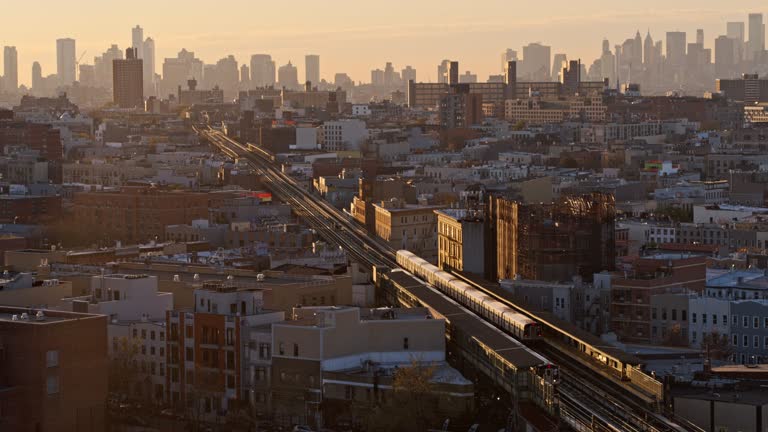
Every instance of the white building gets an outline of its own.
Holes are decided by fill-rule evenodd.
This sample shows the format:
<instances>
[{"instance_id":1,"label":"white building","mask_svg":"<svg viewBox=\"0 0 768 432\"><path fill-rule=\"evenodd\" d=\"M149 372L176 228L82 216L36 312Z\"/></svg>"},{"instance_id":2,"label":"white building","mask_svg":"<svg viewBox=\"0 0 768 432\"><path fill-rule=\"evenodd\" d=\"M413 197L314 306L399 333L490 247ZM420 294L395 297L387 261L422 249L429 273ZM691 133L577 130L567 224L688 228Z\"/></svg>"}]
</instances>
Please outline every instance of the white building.
<instances>
[{"instance_id":1,"label":"white building","mask_svg":"<svg viewBox=\"0 0 768 432\"><path fill-rule=\"evenodd\" d=\"M358 150L368 137L368 130L364 121L355 119L345 119L333 121L325 122L322 127L322 137L321 146L323 150L330 151Z\"/></svg>"}]
</instances>

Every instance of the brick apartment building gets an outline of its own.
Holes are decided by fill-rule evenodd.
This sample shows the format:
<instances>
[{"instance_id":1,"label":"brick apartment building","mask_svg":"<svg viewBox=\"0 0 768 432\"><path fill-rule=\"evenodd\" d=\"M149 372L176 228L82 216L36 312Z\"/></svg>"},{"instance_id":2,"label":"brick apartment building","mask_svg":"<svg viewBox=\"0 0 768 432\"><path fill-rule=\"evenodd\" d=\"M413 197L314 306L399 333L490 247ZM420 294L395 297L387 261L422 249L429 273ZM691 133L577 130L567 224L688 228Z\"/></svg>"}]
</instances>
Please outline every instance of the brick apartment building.
<instances>
[{"instance_id":1,"label":"brick apartment building","mask_svg":"<svg viewBox=\"0 0 768 432\"><path fill-rule=\"evenodd\" d=\"M148 240L165 238L165 229L166 225L186 224L196 219L207 219L209 211L209 195L205 193L182 191L170 191L148 187L123 187L119 191L75 193L73 208L73 222L84 237L110 241L120 240L126 243L143 242Z\"/></svg>"},{"instance_id":2,"label":"brick apartment building","mask_svg":"<svg viewBox=\"0 0 768 432\"><path fill-rule=\"evenodd\" d=\"M107 395L108 365L107 344L107 316L45 310L35 311L25 308L0 307L0 430L19 432L46 432L50 431L73 432L100 432L105 430L105 410Z\"/></svg>"},{"instance_id":3,"label":"brick apartment building","mask_svg":"<svg viewBox=\"0 0 768 432\"><path fill-rule=\"evenodd\" d=\"M611 328L623 342L651 343L652 337L651 324L653 320L651 300L652 296L666 293L701 292L706 285L706 256L693 256L682 253L663 253L637 259L623 277L614 278L611 283L610 315L611 319Z\"/></svg>"}]
</instances>

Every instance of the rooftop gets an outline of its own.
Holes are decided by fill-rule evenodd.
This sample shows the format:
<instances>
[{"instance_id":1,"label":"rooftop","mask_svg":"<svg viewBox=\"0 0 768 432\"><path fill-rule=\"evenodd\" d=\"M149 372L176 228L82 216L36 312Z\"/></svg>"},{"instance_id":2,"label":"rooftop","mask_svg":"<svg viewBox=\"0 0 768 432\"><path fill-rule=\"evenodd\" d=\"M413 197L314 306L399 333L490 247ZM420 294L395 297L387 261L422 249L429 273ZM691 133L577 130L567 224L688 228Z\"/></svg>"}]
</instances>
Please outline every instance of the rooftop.
<instances>
[{"instance_id":1,"label":"rooftop","mask_svg":"<svg viewBox=\"0 0 768 432\"><path fill-rule=\"evenodd\" d=\"M56 311L58 310L36 309L0 306L0 322L10 322L20 325L42 325L60 322L73 321L90 318L106 317L101 315Z\"/></svg>"}]
</instances>

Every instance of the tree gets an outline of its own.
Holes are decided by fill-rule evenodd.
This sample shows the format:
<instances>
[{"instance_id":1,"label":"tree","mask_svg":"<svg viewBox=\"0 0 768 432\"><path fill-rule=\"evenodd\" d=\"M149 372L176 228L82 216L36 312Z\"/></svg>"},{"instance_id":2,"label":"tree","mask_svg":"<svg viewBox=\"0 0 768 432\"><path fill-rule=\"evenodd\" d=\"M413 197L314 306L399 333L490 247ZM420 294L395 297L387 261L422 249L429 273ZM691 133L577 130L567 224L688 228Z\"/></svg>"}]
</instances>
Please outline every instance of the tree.
<instances>
[{"instance_id":1,"label":"tree","mask_svg":"<svg viewBox=\"0 0 768 432\"><path fill-rule=\"evenodd\" d=\"M386 431L395 430L409 432L423 431L436 426L440 421L437 411L437 397L435 393L435 386L432 379L436 370L435 366L423 364L414 360L410 366L398 368L393 377L393 392L386 404L376 408L369 418L368 430L375 431Z\"/></svg>"},{"instance_id":2,"label":"tree","mask_svg":"<svg viewBox=\"0 0 768 432\"><path fill-rule=\"evenodd\" d=\"M688 346L688 341L682 335L682 329L680 324L674 324L668 331L664 340L664 345L677 346Z\"/></svg>"},{"instance_id":3,"label":"tree","mask_svg":"<svg viewBox=\"0 0 768 432\"><path fill-rule=\"evenodd\" d=\"M133 383L136 381L139 375L139 367L136 358L140 349L141 343L140 339L124 336L117 339L117 346L113 349L113 353L110 360L109 375L109 391L125 396L130 396Z\"/></svg>"},{"instance_id":4,"label":"tree","mask_svg":"<svg viewBox=\"0 0 768 432\"><path fill-rule=\"evenodd\" d=\"M708 360L720 360L722 361L727 360L731 357L733 350L727 335L720 335L717 331L713 331L702 338L701 346Z\"/></svg>"}]
</instances>

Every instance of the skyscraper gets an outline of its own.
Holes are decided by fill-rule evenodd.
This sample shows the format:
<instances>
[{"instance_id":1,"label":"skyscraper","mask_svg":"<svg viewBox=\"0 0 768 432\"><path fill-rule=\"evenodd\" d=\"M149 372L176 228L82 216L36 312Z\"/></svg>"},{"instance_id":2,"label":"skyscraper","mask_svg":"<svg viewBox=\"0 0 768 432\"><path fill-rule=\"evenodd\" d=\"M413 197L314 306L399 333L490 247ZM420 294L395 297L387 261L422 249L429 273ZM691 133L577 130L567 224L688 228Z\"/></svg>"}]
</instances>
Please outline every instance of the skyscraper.
<instances>
[{"instance_id":1,"label":"skyscraper","mask_svg":"<svg viewBox=\"0 0 768 432\"><path fill-rule=\"evenodd\" d=\"M143 29L138 25L132 29L132 48L136 49L138 57L137 58L143 59L144 49L144 44Z\"/></svg>"},{"instance_id":2,"label":"skyscraper","mask_svg":"<svg viewBox=\"0 0 768 432\"><path fill-rule=\"evenodd\" d=\"M563 69L567 67L567 58L566 54L558 53L553 56L552 69L551 76L553 81L561 81Z\"/></svg>"},{"instance_id":3,"label":"skyscraper","mask_svg":"<svg viewBox=\"0 0 768 432\"><path fill-rule=\"evenodd\" d=\"M76 40L69 38L57 39L57 75L59 84L65 86L70 85L76 81Z\"/></svg>"},{"instance_id":4,"label":"skyscraper","mask_svg":"<svg viewBox=\"0 0 768 432\"><path fill-rule=\"evenodd\" d=\"M257 55L252 55L250 65L252 87L267 87L275 85L275 63L268 54L255 54Z\"/></svg>"},{"instance_id":5,"label":"skyscraper","mask_svg":"<svg viewBox=\"0 0 768 432\"><path fill-rule=\"evenodd\" d=\"M450 60L445 59L438 65L437 72L437 83L448 83L449 79L448 75L449 71Z\"/></svg>"},{"instance_id":6,"label":"skyscraper","mask_svg":"<svg viewBox=\"0 0 768 432\"><path fill-rule=\"evenodd\" d=\"M320 57L317 55L305 55L305 81L310 82L313 86L317 86L320 81Z\"/></svg>"},{"instance_id":7,"label":"skyscraper","mask_svg":"<svg viewBox=\"0 0 768 432\"><path fill-rule=\"evenodd\" d=\"M501 55L501 72L506 75L509 61L518 61L518 54L516 50L510 49L506 49Z\"/></svg>"},{"instance_id":8,"label":"skyscraper","mask_svg":"<svg viewBox=\"0 0 768 432\"><path fill-rule=\"evenodd\" d=\"M752 60L765 49L765 30L763 22L763 15L760 13L752 13L748 15L749 29L748 27L749 37L747 44L748 47L747 52L747 59Z\"/></svg>"},{"instance_id":9,"label":"skyscraper","mask_svg":"<svg viewBox=\"0 0 768 432\"><path fill-rule=\"evenodd\" d=\"M532 43L523 47L523 59L519 74L529 79L546 81L550 79L551 63L551 47L537 43Z\"/></svg>"},{"instance_id":10,"label":"skyscraper","mask_svg":"<svg viewBox=\"0 0 768 432\"><path fill-rule=\"evenodd\" d=\"M155 41L151 38L147 38L143 43L143 55L140 57L143 61L143 78L145 90L145 94L150 95L155 95Z\"/></svg>"},{"instance_id":11,"label":"skyscraper","mask_svg":"<svg viewBox=\"0 0 768 432\"><path fill-rule=\"evenodd\" d=\"M139 108L143 107L143 61L137 57L137 52L136 48L128 48L126 51L126 59L113 59L113 91L114 103L121 108Z\"/></svg>"},{"instance_id":12,"label":"skyscraper","mask_svg":"<svg viewBox=\"0 0 768 432\"><path fill-rule=\"evenodd\" d=\"M697 29L696 34L696 43L702 46L703 48L704 42L704 30L702 29Z\"/></svg>"},{"instance_id":13,"label":"skyscraper","mask_svg":"<svg viewBox=\"0 0 768 432\"><path fill-rule=\"evenodd\" d=\"M18 57L16 48L13 46L6 46L4 49L4 90L16 92L18 88Z\"/></svg>"},{"instance_id":14,"label":"skyscraper","mask_svg":"<svg viewBox=\"0 0 768 432\"><path fill-rule=\"evenodd\" d=\"M726 36L719 36L715 41L715 70L717 78L730 78L733 71L733 67L735 58L735 49L737 41Z\"/></svg>"},{"instance_id":15,"label":"skyscraper","mask_svg":"<svg viewBox=\"0 0 768 432\"><path fill-rule=\"evenodd\" d=\"M250 77L250 69L248 65L246 64L242 64L240 68L240 78L241 88L246 90L249 86L251 78Z\"/></svg>"},{"instance_id":16,"label":"skyscraper","mask_svg":"<svg viewBox=\"0 0 768 432\"><path fill-rule=\"evenodd\" d=\"M43 82L41 66L39 62L35 61L32 66L32 89L34 93L38 93L42 91Z\"/></svg>"},{"instance_id":17,"label":"skyscraper","mask_svg":"<svg viewBox=\"0 0 768 432\"><path fill-rule=\"evenodd\" d=\"M288 89L292 90L296 90L300 88L298 77L297 69L289 60L288 64L281 66L278 70L278 80L279 86Z\"/></svg>"},{"instance_id":18,"label":"skyscraper","mask_svg":"<svg viewBox=\"0 0 768 432\"><path fill-rule=\"evenodd\" d=\"M114 44L100 56L94 57L94 62L96 85L103 88L111 88L113 79L113 60L123 58L123 52L118 46Z\"/></svg>"},{"instance_id":19,"label":"skyscraper","mask_svg":"<svg viewBox=\"0 0 768 432\"><path fill-rule=\"evenodd\" d=\"M686 55L686 33L675 31L666 33L666 60L669 65L674 66L680 66L684 64Z\"/></svg>"},{"instance_id":20,"label":"skyscraper","mask_svg":"<svg viewBox=\"0 0 768 432\"><path fill-rule=\"evenodd\" d=\"M744 22L727 22L727 37L734 40L734 52L735 62L740 62L744 59L745 51L745 27Z\"/></svg>"},{"instance_id":21,"label":"skyscraper","mask_svg":"<svg viewBox=\"0 0 768 432\"><path fill-rule=\"evenodd\" d=\"M401 78L403 82L407 84L409 80L413 80L415 83L417 78L416 72L416 69L412 68L409 64L408 66L407 65L401 72Z\"/></svg>"},{"instance_id":22,"label":"skyscraper","mask_svg":"<svg viewBox=\"0 0 768 432\"><path fill-rule=\"evenodd\" d=\"M644 40L643 53L643 57L644 63L648 66L652 65L656 63L654 53L654 42L651 36L649 30Z\"/></svg>"}]
</instances>

